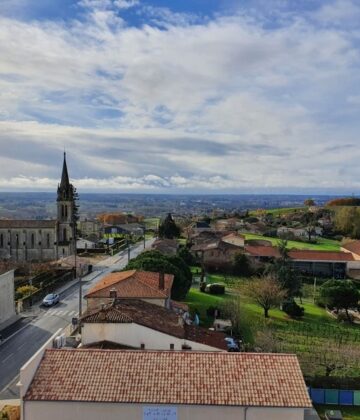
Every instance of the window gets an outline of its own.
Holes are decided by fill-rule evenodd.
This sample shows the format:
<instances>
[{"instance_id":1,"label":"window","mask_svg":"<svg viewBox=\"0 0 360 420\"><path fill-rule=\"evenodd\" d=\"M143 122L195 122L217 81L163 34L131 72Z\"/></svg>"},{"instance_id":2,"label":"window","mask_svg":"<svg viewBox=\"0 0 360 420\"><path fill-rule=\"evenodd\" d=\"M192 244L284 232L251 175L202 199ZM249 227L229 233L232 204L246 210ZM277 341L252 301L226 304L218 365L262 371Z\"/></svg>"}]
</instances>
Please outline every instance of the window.
<instances>
[{"instance_id":1,"label":"window","mask_svg":"<svg viewBox=\"0 0 360 420\"><path fill-rule=\"evenodd\" d=\"M2 233L0 236L0 247L3 248L4 244L4 238Z\"/></svg>"},{"instance_id":2,"label":"window","mask_svg":"<svg viewBox=\"0 0 360 420\"><path fill-rule=\"evenodd\" d=\"M143 343L141 343L141 349L145 349L145 344Z\"/></svg>"},{"instance_id":3,"label":"window","mask_svg":"<svg viewBox=\"0 0 360 420\"><path fill-rule=\"evenodd\" d=\"M35 246L35 236L32 232L31 237L31 248L34 248Z\"/></svg>"},{"instance_id":4,"label":"window","mask_svg":"<svg viewBox=\"0 0 360 420\"><path fill-rule=\"evenodd\" d=\"M63 231L63 241L66 242L67 240L67 235L66 228L64 228Z\"/></svg>"},{"instance_id":5,"label":"window","mask_svg":"<svg viewBox=\"0 0 360 420\"><path fill-rule=\"evenodd\" d=\"M174 344L171 343L170 346L170 350L174 350Z\"/></svg>"},{"instance_id":6,"label":"window","mask_svg":"<svg viewBox=\"0 0 360 420\"><path fill-rule=\"evenodd\" d=\"M16 248L20 247L19 246L19 234L16 234Z\"/></svg>"},{"instance_id":7,"label":"window","mask_svg":"<svg viewBox=\"0 0 360 420\"><path fill-rule=\"evenodd\" d=\"M47 234L47 248L50 248L50 234Z\"/></svg>"},{"instance_id":8,"label":"window","mask_svg":"<svg viewBox=\"0 0 360 420\"><path fill-rule=\"evenodd\" d=\"M68 206L65 205L64 208L65 206L65 218L69 217L68 216Z\"/></svg>"}]
</instances>

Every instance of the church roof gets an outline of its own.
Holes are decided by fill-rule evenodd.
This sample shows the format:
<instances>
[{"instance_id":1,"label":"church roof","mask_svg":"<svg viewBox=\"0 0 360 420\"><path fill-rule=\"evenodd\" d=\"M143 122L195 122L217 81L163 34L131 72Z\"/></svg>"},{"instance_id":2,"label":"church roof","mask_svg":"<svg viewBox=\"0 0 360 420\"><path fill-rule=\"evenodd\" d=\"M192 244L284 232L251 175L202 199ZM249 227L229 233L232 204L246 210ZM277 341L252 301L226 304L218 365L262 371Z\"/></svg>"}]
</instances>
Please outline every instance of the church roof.
<instances>
[{"instance_id":1,"label":"church roof","mask_svg":"<svg viewBox=\"0 0 360 420\"><path fill-rule=\"evenodd\" d=\"M0 228L3 229L25 228L39 229L46 228L54 228L57 222L56 220L11 220L1 219L0 222Z\"/></svg>"}]
</instances>

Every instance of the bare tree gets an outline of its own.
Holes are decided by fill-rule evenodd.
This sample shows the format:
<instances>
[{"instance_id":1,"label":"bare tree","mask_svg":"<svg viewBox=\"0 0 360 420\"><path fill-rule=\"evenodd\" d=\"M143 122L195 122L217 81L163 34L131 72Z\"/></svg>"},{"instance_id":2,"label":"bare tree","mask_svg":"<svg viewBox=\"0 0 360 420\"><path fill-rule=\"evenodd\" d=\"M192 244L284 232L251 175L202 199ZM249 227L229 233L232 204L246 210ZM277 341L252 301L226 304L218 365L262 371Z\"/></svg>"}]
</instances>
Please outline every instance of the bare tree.
<instances>
[{"instance_id":1,"label":"bare tree","mask_svg":"<svg viewBox=\"0 0 360 420\"><path fill-rule=\"evenodd\" d=\"M286 295L286 291L282 289L278 281L270 275L268 276L250 281L245 289L245 293L250 299L263 308L265 318L269 317L268 311L272 308L274 308L279 305Z\"/></svg>"},{"instance_id":2,"label":"bare tree","mask_svg":"<svg viewBox=\"0 0 360 420\"><path fill-rule=\"evenodd\" d=\"M317 347L316 352L318 365L324 368L325 372L325 376L331 376L332 373L350 369L350 370L355 368L356 364L359 364L360 356L360 347L353 344L342 344L334 342L327 342Z\"/></svg>"},{"instance_id":3,"label":"bare tree","mask_svg":"<svg viewBox=\"0 0 360 420\"><path fill-rule=\"evenodd\" d=\"M260 348L262 352L267 352L272 353L279 352L281 347L280 346L279 340L277 339L273 330L269 328L266 329L258 331L257 335L256 336L256 346Z\"/></svg>"}]
</instances>

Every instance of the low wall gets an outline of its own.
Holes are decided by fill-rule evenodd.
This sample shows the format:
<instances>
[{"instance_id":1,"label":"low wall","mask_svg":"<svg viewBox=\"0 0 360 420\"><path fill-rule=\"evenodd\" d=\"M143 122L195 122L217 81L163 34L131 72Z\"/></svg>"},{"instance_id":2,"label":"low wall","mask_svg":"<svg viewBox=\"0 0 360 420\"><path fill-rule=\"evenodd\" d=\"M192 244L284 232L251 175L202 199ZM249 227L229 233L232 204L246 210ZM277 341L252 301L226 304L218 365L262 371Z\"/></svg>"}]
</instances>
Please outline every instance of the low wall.
<instances>
[{"instance_id":1,"label":"low wall","mask_svg":"<svg viewBox=\"0 0 360 420\"><path fill-rule=\"evenodd\" d=\"M309 387L308 390L311 399L314 404L338 405L355 406L360 406L360 390L347 390L331 389L313 388Z\"/></svg>"}]
</instances>

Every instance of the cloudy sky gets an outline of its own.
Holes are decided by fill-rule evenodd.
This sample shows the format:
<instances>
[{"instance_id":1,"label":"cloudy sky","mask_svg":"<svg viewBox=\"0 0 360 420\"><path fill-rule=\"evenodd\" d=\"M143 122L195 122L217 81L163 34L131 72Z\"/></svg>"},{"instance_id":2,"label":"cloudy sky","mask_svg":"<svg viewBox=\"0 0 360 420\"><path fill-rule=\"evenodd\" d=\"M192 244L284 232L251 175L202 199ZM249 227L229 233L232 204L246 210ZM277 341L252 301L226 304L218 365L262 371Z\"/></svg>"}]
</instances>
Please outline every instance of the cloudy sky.
<instances>
[{"instance_id":1,"label":"cloudy sky","mask_svg":"<svg viewBox=\"0 0 360 420\"><path fill-rule=\"evenodd\" d=\"M360 192L360 2L355 0L9 0L0 0L0 190L54 190L60 176L62 153L66 148L71 179L80 191L147 192L296 192L313 191Z\"/></svg>"}]
</instances>

